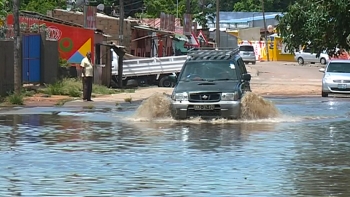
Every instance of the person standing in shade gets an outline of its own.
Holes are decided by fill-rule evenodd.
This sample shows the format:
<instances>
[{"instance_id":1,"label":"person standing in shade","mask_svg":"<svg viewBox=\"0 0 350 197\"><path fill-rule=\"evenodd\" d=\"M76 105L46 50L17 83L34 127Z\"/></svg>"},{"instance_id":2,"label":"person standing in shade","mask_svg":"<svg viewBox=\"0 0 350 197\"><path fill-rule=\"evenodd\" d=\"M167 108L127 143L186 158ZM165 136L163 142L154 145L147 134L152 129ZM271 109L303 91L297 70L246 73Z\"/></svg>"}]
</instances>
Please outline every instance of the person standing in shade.
<instances>
[{"instance_id":1,"label":"person standing in shade","mask_svg":"<svg viewBox=\"0 0 350 197\"><path fill-rule=\"evenodd\" d=\"M91 52L87 52L86 56L81 62L82 73L83 91L83 100L86 101L92 101L91 98L92 91L93 73L93 66L91 60Z\"/></svg>"}]
</instances>

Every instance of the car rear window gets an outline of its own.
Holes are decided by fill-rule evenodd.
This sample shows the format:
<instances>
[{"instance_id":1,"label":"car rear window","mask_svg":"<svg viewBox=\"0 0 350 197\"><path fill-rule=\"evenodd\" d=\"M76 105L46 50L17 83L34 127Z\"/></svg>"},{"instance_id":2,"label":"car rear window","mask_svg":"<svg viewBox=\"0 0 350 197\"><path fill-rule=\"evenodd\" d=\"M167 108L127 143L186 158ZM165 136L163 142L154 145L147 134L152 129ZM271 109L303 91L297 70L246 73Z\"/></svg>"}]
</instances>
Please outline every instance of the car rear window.
<instances>
[{"instance_id":1,"label":"car rear window","mask_svg":"<svg viewBox=\"0 0 350 197\"><path fill-rule=\"evenodd\" d=\"M240 48L240 51L254 51L254 47L252 46L248 46L250 45L246 46L242 46L238 47Z\"/></svg>"}]
</instances>

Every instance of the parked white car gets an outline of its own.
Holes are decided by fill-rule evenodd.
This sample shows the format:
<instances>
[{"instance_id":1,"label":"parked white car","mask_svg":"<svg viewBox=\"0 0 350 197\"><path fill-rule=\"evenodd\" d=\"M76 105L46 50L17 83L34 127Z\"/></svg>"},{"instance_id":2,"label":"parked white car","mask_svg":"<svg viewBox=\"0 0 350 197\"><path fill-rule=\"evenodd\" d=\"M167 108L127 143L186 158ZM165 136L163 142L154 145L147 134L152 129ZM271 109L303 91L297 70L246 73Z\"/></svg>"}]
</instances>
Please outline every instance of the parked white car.
<instances>
[{"instance_id":1,"label":"parked white car","mask_svg":"<svg viewBox=\"0 0 350 197\"><path fill-rule=\"evenodd\" d=\"M322 97L328 97L328 94L350 94L350 60L331 60L328 65L324 68L319 69L319 71L324 73L324 75L322 81Z\"/></svg>"},{"instance_id":2,"label":"parked white car","mask_svg":"<svg viewBox=\"0 0 350 197\"><path fill-rule=\"evenodd\" d=\"M318 58L316 57L316 53L312 53L310 48L304 48L304 49L297 52L295 52L295 56L294 57L298 64L302 65L306 62L313 63L320 63L324 65L325 65L328 63L329 59L329 57L325 50L320 54Z\"/></svg>"}]
</instances>

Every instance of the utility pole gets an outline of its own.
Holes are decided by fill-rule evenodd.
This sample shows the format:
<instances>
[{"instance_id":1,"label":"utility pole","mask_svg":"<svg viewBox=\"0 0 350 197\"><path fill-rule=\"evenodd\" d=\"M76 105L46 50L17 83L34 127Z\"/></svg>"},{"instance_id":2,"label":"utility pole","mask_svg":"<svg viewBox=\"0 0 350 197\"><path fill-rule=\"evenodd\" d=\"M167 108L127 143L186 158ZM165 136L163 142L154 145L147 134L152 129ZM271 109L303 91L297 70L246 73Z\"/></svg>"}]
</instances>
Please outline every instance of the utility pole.
<instances>
[{"instance_id":1,"label":"utility pole","mask_svg":"<svg viewBox=\"0 0 350 197\"><path fill-rule=\"evenodd\" d=\"M21 72L20 65L20 51L21 41L20 32L19 15L20 0L13 0L13 15L14 19L13 23L14 33L14 93L19 95L21 92L22 83L21 82L21 75L20 70Z\"/></svg>"},{"instance_id":2,"label":"utility pole","mask_svg":"<svg viewBox=\"0 0 350 197\"><path fill-rule=\"evenodd\" d=\"M191 11L190 6L190 0L187 0L186 3L186 13L189 14L190 14L190 9Z\"/></svg>"},{"instance_id":3,"label":"utility pole","mask_svg":"<svg viewBox=\"0 0 350 197\"><path fill-rule=\"evenodd\" d=\"M220 46L220 20L219 16L220 18L219 14L220 10L219 0L216 0L216 41L215 39L216 43L216 48L219 48Z\"/></svg>"},{"instance_id":4,"label":"utility pole","mask_svg":"<svg viewBox=\"0 0 350 197\"><path fill-rule=\"evenodd\" d=\"M261 0L262 4L262 10L264 25L265 43L266 51L267 61L269 61L269 52L268 48L269 48L268 44L267 35L267 27L265 17L264 2L264 0Z\"/></svg>"},{"instance_id":5,"label":"utility pole","mask_svg":"<svg viewBox=\"0 0 350 197\"><path fill-rule=\"evenodd\" d=\"M120 46L124 46L123 39L124 33L123 29L124 21L124 0L119 0L119 44ZM118 84L119 88L122 88L123 84L123 61L124 55L119 55L118 60Z\"/></svg>"}]
</instances>

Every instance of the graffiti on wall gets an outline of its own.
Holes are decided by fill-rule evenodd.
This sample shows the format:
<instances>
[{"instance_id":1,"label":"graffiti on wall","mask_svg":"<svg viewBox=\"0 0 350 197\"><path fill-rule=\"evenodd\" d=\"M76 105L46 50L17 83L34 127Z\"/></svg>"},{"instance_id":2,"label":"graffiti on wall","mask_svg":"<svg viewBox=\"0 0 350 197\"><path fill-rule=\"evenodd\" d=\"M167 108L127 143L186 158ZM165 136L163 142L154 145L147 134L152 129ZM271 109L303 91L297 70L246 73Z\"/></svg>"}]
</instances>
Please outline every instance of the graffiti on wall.
<instances>
[{"instance_id":1,"label":"graffiti on wall","mask_svg":"<svg viewBox=\"0 0 350 197\"><path fill-rule=\"evenodd\" d=\"M69 26L58 23L46 21L28 17L20 17L21 23L25 23L28 25L38 24L39 25L45 24L47 28L46 33L47 39L56 40L58 41L58 50L62 59L66 59L70 63L75 64L79 64L84 57L88 51L93 52L94 34L94 30L89 29L85 29L81 27ZM8 26L13 25L13 16L8 14L7 21ZM92 52L92 59L94 58Z\"/></svg>"}]
</instances>

